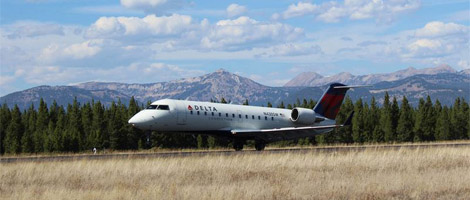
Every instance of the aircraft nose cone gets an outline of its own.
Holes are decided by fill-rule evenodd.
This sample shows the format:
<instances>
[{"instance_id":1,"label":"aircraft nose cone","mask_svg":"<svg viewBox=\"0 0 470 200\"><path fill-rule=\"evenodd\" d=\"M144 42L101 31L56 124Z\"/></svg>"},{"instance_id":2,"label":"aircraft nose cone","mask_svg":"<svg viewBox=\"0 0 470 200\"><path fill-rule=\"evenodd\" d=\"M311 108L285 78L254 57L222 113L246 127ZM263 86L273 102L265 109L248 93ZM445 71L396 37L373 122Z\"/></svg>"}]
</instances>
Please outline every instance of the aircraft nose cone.
<instances>
[{"instance_id":1,"label":"aircraft nose cone","mask_svg":"<svg viewBox=\"0 0 470 200\"><path fill-rule=\"evenodd\" d=\"M141 119L140 121L138 116L134 116L130 119L129 119L128 123L134 125L141 123Z\"/></svg>"}]
</instances>

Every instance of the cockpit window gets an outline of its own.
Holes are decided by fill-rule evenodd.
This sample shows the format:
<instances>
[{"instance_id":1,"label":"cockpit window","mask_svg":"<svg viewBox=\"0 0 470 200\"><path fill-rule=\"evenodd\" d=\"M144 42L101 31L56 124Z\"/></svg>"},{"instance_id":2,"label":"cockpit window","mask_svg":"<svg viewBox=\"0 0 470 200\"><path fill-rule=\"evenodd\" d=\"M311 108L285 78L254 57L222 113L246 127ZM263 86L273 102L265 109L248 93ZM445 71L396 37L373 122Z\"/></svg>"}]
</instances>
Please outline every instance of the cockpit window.
<instances>
[{"instance_id":1,"label":"cockpit window","mask_svg":"<svg viewBox=\"0 0 470 200\"><path fill-rule=\"evenodd\" d=\"M169 106L167 105L159 105L157 109L158 110L169 110Z\"/></svg>"},{"instance_id":2,"label":"cockpit window","mask_svg":"<svg viewBox=\"0 0 470 200\"><path fill-rule=\"evenodd\" d=\"M157 109L158 105L150 105L145 109Z\"/></svg>"},{"instance_id":3,"label":"cockpit window","mask_svg":"<svg viewBox=\"0 0 470 200\"><path fill-rule=\"evenodd\" d=\"M169 106L167 105L150 105L145 109L150 109L165 110L169 110Z\"/></svg>"}]
</instances>

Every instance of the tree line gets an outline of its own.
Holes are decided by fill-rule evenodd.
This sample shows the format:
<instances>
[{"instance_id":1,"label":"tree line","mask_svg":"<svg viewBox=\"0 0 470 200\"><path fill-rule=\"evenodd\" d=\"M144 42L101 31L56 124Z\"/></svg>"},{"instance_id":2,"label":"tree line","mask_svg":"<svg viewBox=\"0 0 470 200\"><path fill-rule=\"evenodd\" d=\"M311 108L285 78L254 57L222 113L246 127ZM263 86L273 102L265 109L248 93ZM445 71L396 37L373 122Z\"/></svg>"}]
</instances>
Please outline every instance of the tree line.
<instances>
[{"instance_id":1,"label":"tree line","mask_svg":"<svg viewBox=\"0 0 470 200\"><path fill-rule=\"evenodd\" d=\"M17 105L11 109L4 103L0 109L0 154L55 152L75 152L88 151L92 149L131 150L151 148L203 148L226 147L231 146L230 141L203 135L169 134L154 132L144 132L133 127L127 123L132 116L144 108L132 97L127 107L122 101L112 102L110 106L106 106L99 102L92 101L81 105L76 99L65 107L59 105L54 101L50 107L41 99L37 109L32 105L26 110L21 111ZM414 108L409 104L407 98L403 96L400 105L395 97L391 100L387 92L381 107L373 97L370 102L365 102L361 99L354 102L347 96L337 117L338 123L343 123L352 111L355 112L351 126L339 128L329 133L296 140L277 142L276 145L308 145L320 143L379 143L412 142L466 139L470 138L470 117L469 104L463 99L457 98L452 106L442 106L438 100L432 102L429 96L425 99L420 99L418 107ZM316 101L304 99L286 106L283 101L276 107L291 109L295 107L313 108ZM222 97L220 103L228 103ZM269 101L266 107L274 107ZM242 105L249 104L247 99Z\"/></svg>"}]
</instances>

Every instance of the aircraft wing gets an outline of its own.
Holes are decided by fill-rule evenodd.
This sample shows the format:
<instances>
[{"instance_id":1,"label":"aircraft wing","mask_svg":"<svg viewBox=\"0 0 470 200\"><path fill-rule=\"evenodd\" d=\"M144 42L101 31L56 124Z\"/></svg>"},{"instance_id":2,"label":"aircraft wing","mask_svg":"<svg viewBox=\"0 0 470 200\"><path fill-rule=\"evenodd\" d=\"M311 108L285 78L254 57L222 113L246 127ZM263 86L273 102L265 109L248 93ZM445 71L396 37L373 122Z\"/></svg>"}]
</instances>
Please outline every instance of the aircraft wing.
<instances>
[{"instance_id":1,"label":"aircraft wing","mask_svg":"<svg viewBox=\"0 0 470 200\"><path fill-rule=\"evenodd\" d=\"M270 142L282 140L286 140L299 138L312 136L318 134L330 131L335 128L346 126L350 125L354 113L351 113L345 123L341 125L331 125L315 126L295 127L291 127L271 129L247 130L242 129L238 130L231 130L232 135L236 137L252 137L261 139Z\"/></svg>"}]
</instances>

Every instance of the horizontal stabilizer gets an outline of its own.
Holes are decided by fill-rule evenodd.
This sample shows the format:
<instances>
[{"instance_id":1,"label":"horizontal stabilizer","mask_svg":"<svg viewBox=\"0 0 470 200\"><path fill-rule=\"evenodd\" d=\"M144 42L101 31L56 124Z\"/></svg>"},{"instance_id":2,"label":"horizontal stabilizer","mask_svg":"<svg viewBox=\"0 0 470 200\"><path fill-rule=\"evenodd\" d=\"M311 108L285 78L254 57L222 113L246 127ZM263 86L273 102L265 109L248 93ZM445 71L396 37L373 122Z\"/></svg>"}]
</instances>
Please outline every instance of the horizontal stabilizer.
<instances>
[{"instance_id":1,"label":"horizontal stabilizer","mask_svg":"<svg viewBox=\"0 0 470 200\"><path fill-rule=\"evenodd\" d=\"M338 89L347 89L354 88L369 87L373 87L370 85L348 85L350 86L346 85L344 86L336 86L333 88Z\"/></svg>"}]
</instances>

